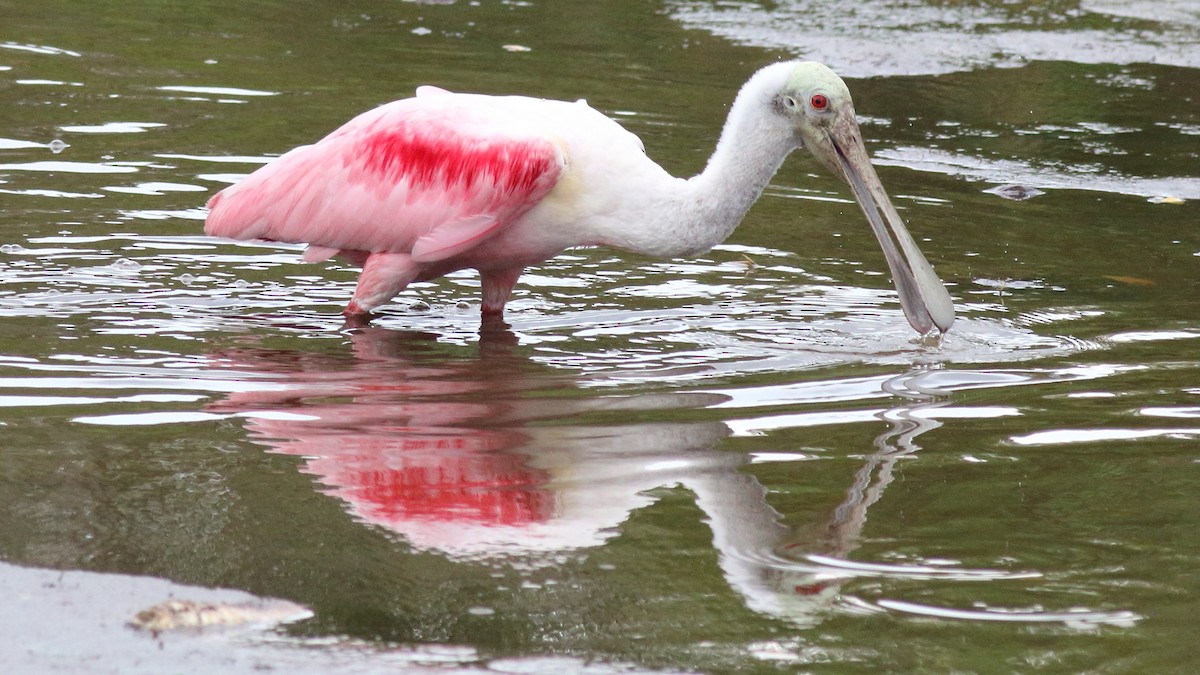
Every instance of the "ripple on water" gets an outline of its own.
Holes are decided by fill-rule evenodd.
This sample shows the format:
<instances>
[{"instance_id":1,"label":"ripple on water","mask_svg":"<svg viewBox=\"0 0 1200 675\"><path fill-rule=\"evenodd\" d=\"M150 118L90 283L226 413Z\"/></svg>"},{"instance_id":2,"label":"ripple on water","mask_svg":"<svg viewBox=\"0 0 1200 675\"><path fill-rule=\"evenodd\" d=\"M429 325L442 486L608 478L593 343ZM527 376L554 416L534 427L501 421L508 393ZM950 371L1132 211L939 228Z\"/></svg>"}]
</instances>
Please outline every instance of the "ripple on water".
<instances>
[{"instance_id":1,"label":"ripple on water","mask_svg":"<svg viewBox=\"0 0 1200 675\"><path fill-rule=\"evenodd\" d=\"M250 98L277 96L281 92L249 89L245 88L221 86L166 85L157 87L157 90L165 92L180 100L191 101L224 103L222 104L234 103L238 104L247 103Z\"/></svg>"},{"instance_id":2,"label":"ripple on water","mask_svg":"<svg viewBox=\"0 0 1200 675\"><path fill-rule=\"evenodd\" d=\"M874 163L884 166L901 166L927 172L938 173L997 184L1015 184L1029 188L1082 190L1148 197L1165 196L1188 199L1200 199L1200 181L1190 176L1166 177L1149 177L1126 176L1110 171L1102 171L1094 166L1038 166L1030 162L1010 159L988 159L965 153L929 148L898 147L879 150Z\"/></svg>"},{"instance_id":3,"label":"ripple on water","mask_svg":"<svg viewBox=\"0 0 1200 675\"><path fill-rule=\"evenodd\" d=\"M62 131L70 133L96 134L109 133L143 133L148 130L168 126L164 123L144 122L109 122L98 125L70 125L59 127Z\"/></svg>"},{"instance_id":4,"label":"ripple on water","mask_svg":"<svg viewBox=\"0 0 1200 675\"><path fill-rule=\"evenodd\" d=\"M671 17L687 28L707 31L741 44L797 53L799 45L803 56L826 63L844 76L933 75L1000 66L1018 66L1037 61L1065 61L1096 64L1153 63L1191 68L1200 68L1200 53L1193 47L1200 36L1200 16L1191 0L1133 0L1129 2L1084 2L1077 12L1058 12L1026 3L959 3L887 2L859 3L851 13L842 3L802 0L768 6L689 0L674 0L669 3ZM1146 22L1156 23L1155 30L1146 30Z\"/></svg>"},{"instance_id":5,"label":"ripple on water","mask_svg":"<svg viewBox=\"0 0 1200 675\"><path fill-rule=\"evenodd\" d=\"M34 53L43 55L81 57L81 54L77 52L47 45L40 45L25 43L20 43L9 41L0 43L0 49L7 49Z\"/></svg>"},{"instance_id":6,"label":"ripple on water","mask_svg":"<svg viewBox=\"0 0 1200 675\"><path fill-rule=\"evenodd\" d=\"M897 600L881 599L875 602L880 607L898 612L934 618L977 621L1028 623L1061 623L1067 627L1082 630L1091 630L1101 626L1131 627L1144 618L1132 611L1096 611L1083 608L1074 608L1063 611L1048 611L1041 607L1020 608L980 607L965 609L943 607Z\"/></svg>"},{"instance_id":7,"label":"ripple on water","mask_svg":"<svg viewBox=\"0 0 1200 675\"><path fill-rule=\"evenodd\" d=\"M50 144L23 140L18 139L0 138L0 150L19 150L41 148L48 148Z\"/></svg>"},{"instance_id":8,"label":"ripple on water","mask_svg":"<svg viewBox=\"0 0 1200 675\"><path fill-rule=\"evenodd\" d=\"M138 171L138 167L108 162L53 161L41 161L18 163L0 164L0 170L7 171L52 172L63 173L96 174L134 173Z\"/></svg>"},{"instance_id":9,"label":"ripple on water","mask_svg":"<svg viewBox=\"0 0 1200 675\"><path fill-rule=\"evenodd\" d=\"M948 365L1023 360L1063 355L1098 345L1066 336L1046 336L1023 326L1045 324L1046 317L990 318L997 305L964 302L954 330L940 339L918 339L902 317L894 291L813 283L811 275L791 265L791 253L755 250L760 261L754 278L747 279L742 261L701 260L684 263L650 263L631 268L625 260L601 254L569 254L533 271L531 284L518 286L508 317L514 333L523 343L540 346L538 358L549 365L583 369L598 382L606 375L619 382L737 376L760 372L788 372L848 363ZM202 236L111 235L84 237L69 235L38 237L2 250L27 262L0 270L0 283L13 292L0 298L0 311L12 317L51 306L56 312L102 314L109 308L134 313L143 334L222 329L274 320L255 317L285 309L336 316L353 289L353 271L301 264L299 246L221 242ZM416 284L380 313L375 325L449 335L472 334L478 329L478 279L473 273L457 273L438 283ZM182 211L123 212L132 217L184 220L203 219L202 209ZM1052 318L1061 325L1084 314L1061 313ZM252 280L237 269L265 271ZM100 333L118 329L101 321ZM717 255L744 255L731 249Z\"/></svg>"},{"instance_id":10,"label":"ripple on water","mask_svg":"<svg viewBox=\"0 0 1200 675\"><path fill-rule=\"evenodd\" d=\"M107 186L101 189L110 192L156 196L174 192L207 192L208 188L204 186L175 182L151 181L141 183L131 186ZM175 217L192 218L194 213L201 220L205 213L198 209L194 210L174 211Z\"/></svg>"}]
</instances>

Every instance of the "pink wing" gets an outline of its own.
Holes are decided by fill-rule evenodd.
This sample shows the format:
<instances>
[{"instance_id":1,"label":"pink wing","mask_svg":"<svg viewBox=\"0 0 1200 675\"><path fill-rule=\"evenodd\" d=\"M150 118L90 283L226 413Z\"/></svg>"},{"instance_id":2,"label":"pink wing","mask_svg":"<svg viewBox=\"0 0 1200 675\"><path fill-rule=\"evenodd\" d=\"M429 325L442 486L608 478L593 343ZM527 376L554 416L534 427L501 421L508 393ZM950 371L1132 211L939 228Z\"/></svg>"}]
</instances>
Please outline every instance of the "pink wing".
<instances>
[{"instance_id":1,"label":"pink wing","mask_svg":"<svg viewBox=\"0 0 1200 675\"><path fill-rule=\"evenodd\" d=\"M237 239L258 239L311 244L306 260L320 260L338 252L409 253L414 261L422 263L448 259L476 245L525 213L554 187L566 163L563 155L549 139L533 131L528 121L502 111L492 98L430 91L431 95L394 102L360 115L314 145L298 147L259 169L242 181L219 192L209 201L206 234Z\"/></svg>"}]
</instances>

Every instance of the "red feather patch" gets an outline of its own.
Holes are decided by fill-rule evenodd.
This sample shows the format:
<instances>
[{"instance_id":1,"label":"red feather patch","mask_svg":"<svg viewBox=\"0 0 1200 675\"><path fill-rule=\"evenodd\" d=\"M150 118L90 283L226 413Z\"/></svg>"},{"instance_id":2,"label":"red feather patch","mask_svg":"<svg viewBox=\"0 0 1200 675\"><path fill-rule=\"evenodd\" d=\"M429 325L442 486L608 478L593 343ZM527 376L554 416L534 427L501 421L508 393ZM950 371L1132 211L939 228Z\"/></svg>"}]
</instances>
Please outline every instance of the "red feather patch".
<instances>
[{"instance_id":1,"label":"red feather patch","mask_svg":"<svg viewBox=\"0 0 1200 675\"><path fill-rule=\"evenodd\" d=\"M532 193L539 178L552 169L555 162L554 154L546 152L545 141L500 141L464 136L445 129L423 125L418 129L407 124L370 133L358 145L358 156L367 172L394 182L408 181L412 188L443 190L454 187L466 187L483 183L493 185L504 192Z\"/></svg>"}]
</instances>

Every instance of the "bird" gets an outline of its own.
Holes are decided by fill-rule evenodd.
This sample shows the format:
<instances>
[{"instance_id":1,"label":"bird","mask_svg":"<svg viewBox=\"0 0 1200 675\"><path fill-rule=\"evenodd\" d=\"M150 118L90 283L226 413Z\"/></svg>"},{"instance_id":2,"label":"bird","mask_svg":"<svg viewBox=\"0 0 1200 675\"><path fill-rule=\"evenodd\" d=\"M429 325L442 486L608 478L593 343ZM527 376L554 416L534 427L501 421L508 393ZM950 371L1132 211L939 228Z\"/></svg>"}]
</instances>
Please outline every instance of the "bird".
<instances>
[{"instance_id":1,"label":"bird","mask_svg":"<svg viewBox=\"0 0 1200 675\"><path fill-rule=\"evenodd\" d=\"M882 247L906 319L919 334L950 330L955 311L948 291L917 246L883 188L866 151L848 87L831 69L815 61L782 61L762 67L741 87L731 106L715 150L702 172L690 178L675 177L647 156L640 138L582 100L572 102L511 95L458 93L430 85L417 87L415 96L390 102L358 115L316 143L291 149L210 198L204 231L213 237L307 244L302 260L315 263L338 256L362 268L353 295L343 313L349 319L366 317L411 284L473 267L481 277L483 319L500 317L522 271L574 247L610 247L663 258L695 257L724 241L738 225L790 153L801 148L848 185Z\"/></svg>"}]
</instances>

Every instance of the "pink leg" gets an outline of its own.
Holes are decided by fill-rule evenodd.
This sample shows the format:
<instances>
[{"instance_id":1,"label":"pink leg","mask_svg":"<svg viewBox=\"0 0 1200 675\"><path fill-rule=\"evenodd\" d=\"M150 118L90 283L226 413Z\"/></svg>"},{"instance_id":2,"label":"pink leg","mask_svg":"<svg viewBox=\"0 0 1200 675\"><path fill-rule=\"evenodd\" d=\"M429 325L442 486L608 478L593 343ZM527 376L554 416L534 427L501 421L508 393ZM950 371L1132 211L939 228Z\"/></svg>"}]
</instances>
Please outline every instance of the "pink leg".
<instances>
[{"instance_id":1,"label":"pink leg","mask_svg":"<svg viewBox=\"0 0 1200 675\"><path fill-rule=\"evenodd\" d=\"M481 313L485 315L502 316L506 304L518 278L523 271L522 266L500 270L492 270L481 274L483 300L482 304Z\"/></svg>"},{"instance_id":2,"label":"pink leg","mask_svg":"<svg viewBox=\"0 0 1200 675\"><path fill-rule=\"evenodd\" d=\"M364 266L367 259L370 255L368 252L357 250L339 250L338 255L352 264L360 267Z\"/></svg>"},{"instance_id":3,"label":"pink leg","mask_svg":"<svg viewBox=\"0 0 1200 675\"><path fill-rule=\"evenodd\" d=\"M401 291L419 275L420 265L413 262L409 254L401 253L372 253L365 258L354 296L343 313L347 316L358 316L363 315L389 300Z\"/></svg>"}]
</instances>

